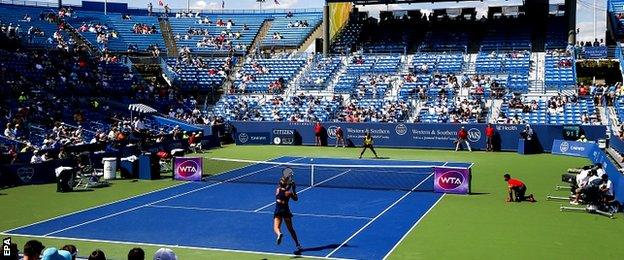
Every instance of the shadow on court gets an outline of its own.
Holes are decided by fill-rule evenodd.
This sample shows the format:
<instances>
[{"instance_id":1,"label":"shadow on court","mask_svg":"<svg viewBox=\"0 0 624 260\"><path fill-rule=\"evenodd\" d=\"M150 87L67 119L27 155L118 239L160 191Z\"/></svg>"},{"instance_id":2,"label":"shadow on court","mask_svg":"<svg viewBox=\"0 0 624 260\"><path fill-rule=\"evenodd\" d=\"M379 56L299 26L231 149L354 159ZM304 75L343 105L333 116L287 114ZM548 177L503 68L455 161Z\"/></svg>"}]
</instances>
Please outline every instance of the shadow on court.
<instances>
[{"instance_id":1,"label":"shadow on court","mask_svg":"<svg viewBox=\"0 0 624 260\"><path fill-rule=\"evenodd\" d=\"M302 253L309 252L321 251L326 250L332 250L337 248L341 245L339 244L331 244L327 245L314 247L310 247L304 248L302 250L294 252L295 255L302 255ZM346 244L341 247L343 248L350 247L348 246L350 245Z\"/></svg>"},{"instance_id":2,"label":"shadow on court","mask_svg":"<svg viewBox=\"0 0 624 260\"><path fill-rule=\"evenodd\" d=\"M478 196L479 195L488 195L491 193L485 192L472 192L468 195L472 195L470 196L474 195Z\"/></svg>"}]
</instances>

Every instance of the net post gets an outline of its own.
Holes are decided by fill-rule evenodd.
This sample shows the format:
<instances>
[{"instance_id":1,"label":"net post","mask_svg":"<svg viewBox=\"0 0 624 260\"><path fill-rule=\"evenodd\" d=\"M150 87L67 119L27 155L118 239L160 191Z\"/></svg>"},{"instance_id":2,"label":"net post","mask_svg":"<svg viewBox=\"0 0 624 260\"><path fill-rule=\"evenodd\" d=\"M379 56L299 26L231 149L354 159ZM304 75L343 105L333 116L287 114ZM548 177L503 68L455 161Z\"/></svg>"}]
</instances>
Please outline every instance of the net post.
<instances>
[{"instance_id":1,"label":"net post","mask_svg":"<svg viewBox=\"0 0 624 260\"><path fill-rule=\"evenodd\" d=\"M313 163L311 166L310 186L314 186L314 176L315 170L314 172L315 167Z\"/></svg>"}]
</instances>

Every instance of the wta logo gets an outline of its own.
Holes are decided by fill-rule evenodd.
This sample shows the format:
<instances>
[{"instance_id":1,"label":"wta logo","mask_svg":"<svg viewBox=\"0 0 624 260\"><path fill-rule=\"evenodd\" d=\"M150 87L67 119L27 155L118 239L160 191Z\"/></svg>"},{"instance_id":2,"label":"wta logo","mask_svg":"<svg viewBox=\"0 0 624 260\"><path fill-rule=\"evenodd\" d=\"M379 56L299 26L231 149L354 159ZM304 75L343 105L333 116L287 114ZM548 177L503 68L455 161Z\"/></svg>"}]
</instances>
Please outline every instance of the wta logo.
<instances>
[{"instance_id":1,"label":"wta logo","mask_svg":"<svg viewBox=\"0 0 624 260\"><path fill-rule=\"evenodd\" d=\"M336 138L336 131L338 127L336 126L329 126L327 129L327 134L329 138L334 139Z\"/></svg>"},{"instance_id":2,"label":"wta logo","mask_svg":"<svg viewBox=\"0 0 624 260\"><path fill-rule=\"evenodd\" d=\"M202 170L201 169L198 163L192 160L187 160L183 162L179 164L178 164L176 169L179 175L183 177L189 177L195 175L198 171Z\"/></svg>"},{"instance_id":3,"label":"wta logo","mask_svg":"<svg viewBox=\"0 0 624 260\"><path fill-rule=\"evenodd\" d=\"M459 187L464 183L465 179L463 174L457 171L449 171L444 173L440 176L436 180L439 187L446 190L451 190L455 189Z\"/></svg>"}]
</instances>

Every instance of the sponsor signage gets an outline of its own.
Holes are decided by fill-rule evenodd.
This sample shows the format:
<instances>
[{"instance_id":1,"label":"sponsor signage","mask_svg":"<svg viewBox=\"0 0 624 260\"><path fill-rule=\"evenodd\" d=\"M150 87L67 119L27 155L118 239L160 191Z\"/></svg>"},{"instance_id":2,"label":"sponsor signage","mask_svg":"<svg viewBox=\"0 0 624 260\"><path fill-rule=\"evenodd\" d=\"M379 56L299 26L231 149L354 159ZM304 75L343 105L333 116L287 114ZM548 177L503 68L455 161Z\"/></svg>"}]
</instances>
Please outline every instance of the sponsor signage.
<instances>
[{"instance_id":1,"label":"sponsor signage","mask_svg":"<svg viewBox=\"0 0 624 260\"><path fill-rule=\"evenodd\" d=\"M201 181L202 177L203 168L203 161L201 157L174 157L174 180L195 181Z\"/></svg>"},{"instance_id":2,"label":"sponsor signage","mask_svg":"<svg viewBox=\"0 0 624 260\"><path fill-rule=\"evenodd\" d=\"M254 145L270 144L271 142L270 133L268 132L237 132L235 135L235 140L237 145L245 145L256 144Z\"/></svg>"},{"instance_id":3,"label":"sponsor signage","mask_svg":"<svg viewBox=\"0 0 624 260\"><path fill-rule=\"evenodd\" d=\"M293 145L295 142L295 130L293 129L273 129L272 132L272 143L276 145Z\"/></svg>"},{"instance_id":4,"label":"sponsor signage","mask_svg":"<svg viewBox=\"0 0 624 260\"><path fill-rule=\"evenodd\" d=\"M553 142L552 149L551 153L556 154L575 156L582 157L589 157L594 151L594 149L598 149L595 143L584 142L568 141L556 139Z\"/></svg>"},{"instance_id":5,"label":"sponsor signage","mask_svg":"<svg viewBox=\"0 0 624 260\"><path fill-rule=\"evenodd\" d=\"M458 131L462 125L458 124L400 123L361 123L325 122L326 136L322 136L329 143L334 143L336 139L336 128L341 127L346 142L356 146L361 146L366 132L370 131L374 139L375 145L379 147L439 148L444 149L454 149ZM270 144L275 142L274 137L280 137L280 142L284 143L283 136L273 134L273 130L293 130L297 138L297 144L310 145L315 144L314 123L310 122L250 122L234 121L232 123L238 131L233 137L239 145L243 139L247 142L243 144L250 144L253 133L269 133L270 138L261 143ZM514 151L518 150L518 140L524 125L494 125L495 132L493 140L496 150ZM563 139L563 125L541 125L533 127L537 142L536 151L550 151L554 139ZM468 139L473 149L480 150L485 149L486 145L485 130L486 124L463 124L468 133ZM605 126L579 126L589 140L597 140L605 137L606 130ZM240 137L241 132L247 134Z\"/></svg>"},{"instance_id":6,"label":"sponsor signage","mask_svg":"<svg viewBox=\"0 0 624 260\"><path fill-rule=\"evenodd\" d=\"M441 193L466 194L470 194L470 186L471 170L468 168L437 167L436 167L434 167L434 191Z\"/></svg>"}]
</instances>

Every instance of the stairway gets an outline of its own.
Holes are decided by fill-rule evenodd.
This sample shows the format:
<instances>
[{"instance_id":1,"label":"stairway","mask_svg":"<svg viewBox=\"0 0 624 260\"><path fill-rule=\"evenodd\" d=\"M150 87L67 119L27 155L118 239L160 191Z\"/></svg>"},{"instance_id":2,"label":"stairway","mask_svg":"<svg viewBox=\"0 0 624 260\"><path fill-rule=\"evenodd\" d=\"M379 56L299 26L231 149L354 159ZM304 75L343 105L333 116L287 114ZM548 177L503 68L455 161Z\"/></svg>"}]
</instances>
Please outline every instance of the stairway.
<instances>
[{"instance_id":1,"label":"stairway","mask_svg":"<svg viewBox=\"0 0 624 260\"><path fill-rule=\"evenodd\" d=\"M162 35L165 42L165 45L167 49L167 55L171 57L175 57L178 55L178 51L176 42L174 36L172 32L171 26L168 19L166 18L159 18L159 21Z\"/></svg>"},{"instance_id":2,"label":"stairway","mask_svg":"<svg viewBox=\"0 0 624 260\"><path fill-rule=\"evenodd\" d=\"M348 57L342 57L341 63L337 71L332 77L329 82L327 86L327 91L331 93L334 93L334 88L337 83L339 80L341 75L344 75L346 72Z\"/></svg>"},{"instance_id":3,"label":"stairway","mask_svg":"<svg viewBox=\"0 0 624 260\"><path fill-rule=\"evenodd\" d=\"M474 54L468 54L468 58L466 62L465 61L462 69L463 73L468 75L472 75L476 74L476 64L477 54L473 53Z\"/></svg>"},{"instance_id":4,"label":"stairway","mask_svg":"<svg viewBox=\"0 0 624 260\"><path fill-rule=\"evenodd\" d=\"M268 30L270 29L273 21L268 19L263 21L262 25L255 37L249 49L249 53L252 54L256 53L256 48L261 47L262 43L262 42L267 34Z\"/></svg>"},{"instance_id":5,"label":"stairway","mask_svg":"<svg viewBox=\"0 0 624 260\"><path fill-rule=\"evenodd\" d=\"M546 93L545 82L544 83L545 75L545 52L532 52L531 55L531 67L529 73L529 93L533 94L537 94L541 95Z\"/></svg>"}]
</instances>

